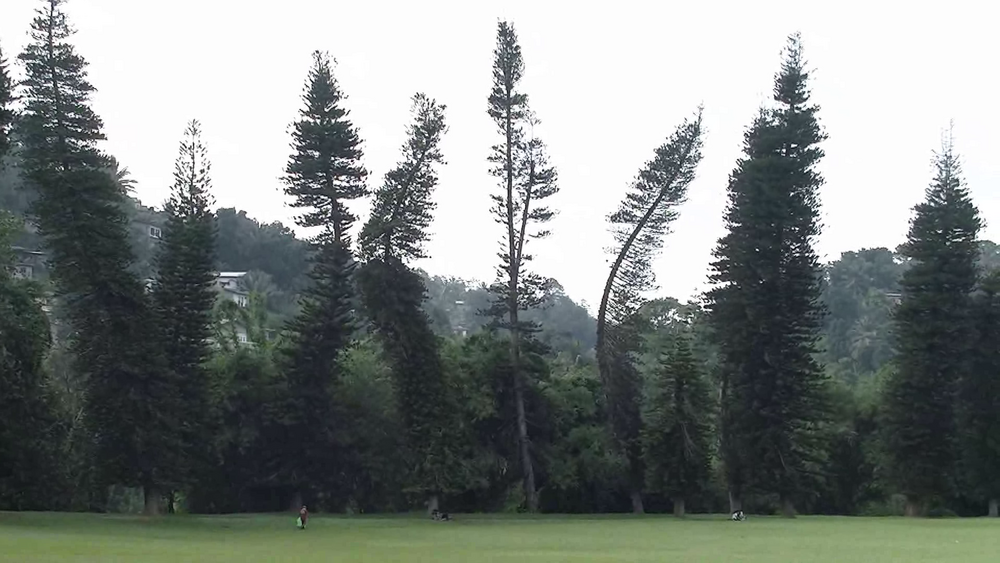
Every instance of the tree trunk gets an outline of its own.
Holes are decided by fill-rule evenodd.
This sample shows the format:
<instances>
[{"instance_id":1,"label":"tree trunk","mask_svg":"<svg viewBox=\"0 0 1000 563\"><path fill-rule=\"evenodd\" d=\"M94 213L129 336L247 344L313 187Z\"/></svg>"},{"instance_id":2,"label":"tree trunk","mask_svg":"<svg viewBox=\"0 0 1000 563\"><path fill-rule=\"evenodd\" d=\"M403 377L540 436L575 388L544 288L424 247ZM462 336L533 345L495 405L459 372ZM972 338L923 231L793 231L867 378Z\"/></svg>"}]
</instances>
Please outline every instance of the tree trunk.
<instances>
[{"instance_id":1,"label":"tree trunk","mask_svg":"<svg viewBox=\"0 0 1000 563\"><path fill-rule=\"evenodd\" d=\"M431 495L427 503L427 511L428 515L432 514L435 510L439 510L439 498L437 494Z\"/></svg>"},{"instance_id":2,"label":"tree trunk","mask_svg":"<svg viewBox=\"0 0 1000 563\"><path fill-rule=\"evenodd\" d=\"M515 383L515 398L517 410L518 438L523 475L524 490L528 511L533 513L538 511L538 503L533 466L530 450L530 443L528 435L523 389L520 383ZM515 380L520 380L520 374L515 372Z\"/></svg>"},{"instance_id":3,"label":"tree trunk","mask_svg":"<svg viewBox=\"0 0 1000 563\"><path fill-rule=\"evenodd\" d=\"M296 491L292 495L289 508L290 511L298 513L303 505L302 494L300 491Z\"/></svg>"},{"instance_id":4,"label":"tree trunk","mask_svg":"<svg viewBox=\"0 0 1000 563\"><path fill-rule=\"evenodd\" d=\"M998 499L989 499L989 511L988 513L989 517L998 517Z\"/></svg>"},{"instance_id":5,"label":"tree trunk","mask_svg":"<svg viewBox=\"0 0 1000 563\"><path fill-rule=\"evenodd\" d=\"M905 503L904 514L907 517L918 517L922 516L924 512L922 503L918 500L908 496Z\"/></svg>"},{"instance_id":6,"label":"tree trunk","mask_svg":"<svg viewBox=\"0 0 1000 563\"><path fill-rule=\"evenodd\" d=\"M635 490L631 492L631 501L634 514L643 514L644 512L643 500L641 491Z\"/></svg>"},{"instance_id":7,"label":"tree trunk","mask_svg":"<svg viewBox=\"0 0 1000 563\"><path fill-rule=\"evenodd\" d=\"M735 494L730 489L729 493L730 513L734 513L737 511L742 510L742 500L739 495Z\"/></svg>"},{"instance_id":8,"label":"tree trunk","mask_svg":"<svg viewBox=\"0 0 1000 563\"><path fill-rule=\"evenodd\" d=\"M675 517L685 517L685 499L682 497L675 497L673 500L673 512Z\"/></svg>"},{"instance_id":9,"label":"tree trunk","mask_svg":"<svg viewBox=\"0 0 1000 563\"><path fill-rule=\"evenodd\" d=\"M161 495L159 489L154 485L147 485L143 487L144 497L144 507L143 514L147 516L156 516L160 514Z\"/></svg>"},{"instance_id":10,"label":"tree trunk","mask_svg":"<svg viewBox=\"0 0 1000 563\"><path fill-rule=\"evenodd\" d=\"M782 516L786 518L796 518L796 513L793 501L788 498L783 498L781 501Z\"/></svg>"},{"instance_id":11,"label":"tree trunk","mask_svg":"<svg viewBox=\"0 0 1000 563\"><path fill-rule=\"evenodd\" d=\"M516 310L512 309L510 320L512 327L510 345L510 361L513 374L513 383L515 399L518 434L518 443L523 475L523 487L528 511L533 513L538 511L538 501L528 432L523 385L520 368L519 345L519 335L516 327L518 322Z\"/></svg>"},{"instance_id":12,"label":"tree trunk","mask_svg":"<svg viewBox=\"0 0 1000 563\"><path fill-rule=\"evenodd\" d=\"M175 490L169 490L167 497L167 510L168 514L175 514Z\"/></svg>"}]
</instances>

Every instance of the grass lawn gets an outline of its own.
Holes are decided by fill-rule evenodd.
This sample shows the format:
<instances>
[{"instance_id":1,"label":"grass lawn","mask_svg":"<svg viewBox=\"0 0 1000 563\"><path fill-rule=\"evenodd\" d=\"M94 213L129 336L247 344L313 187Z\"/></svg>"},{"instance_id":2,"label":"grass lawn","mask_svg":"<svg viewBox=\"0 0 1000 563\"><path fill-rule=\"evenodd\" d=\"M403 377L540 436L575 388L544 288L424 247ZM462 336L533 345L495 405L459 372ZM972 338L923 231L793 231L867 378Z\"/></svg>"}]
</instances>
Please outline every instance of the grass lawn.
<instances>
[{"instance_id":1,"label":"grass lawn","mask_svg":"<svg viewBox=\"0 0 1000 563\"><path fill-rule=\"evenodd\" d=\"M461 516L447 524L414 517L369 517L349 518L313 516L306 531L296 530L293 516L254 515L213 517L179 516L149 520L138 517L70 514L0 513L0 561L23 562L232 562L471 562L671 562L728 563L893 562L910 563L951 561L965 563L995 561L1000 547L1000 519L907 520L895 518L802 517L792 520L751 516L746 522L731 522L722 517L690 517L681 521L667 516L567 516L519 517Z\"/></svg>"}]
</instances>

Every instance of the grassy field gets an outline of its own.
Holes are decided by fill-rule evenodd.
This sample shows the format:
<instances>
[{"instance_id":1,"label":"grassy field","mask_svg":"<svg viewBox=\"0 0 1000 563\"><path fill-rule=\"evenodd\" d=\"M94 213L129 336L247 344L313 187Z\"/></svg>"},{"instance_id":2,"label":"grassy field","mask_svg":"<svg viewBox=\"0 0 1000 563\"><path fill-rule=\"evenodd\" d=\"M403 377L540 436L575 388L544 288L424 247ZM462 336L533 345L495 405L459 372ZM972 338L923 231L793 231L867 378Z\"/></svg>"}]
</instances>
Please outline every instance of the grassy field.
<instances>
[{"instance_id":1,"label":"grassy field","mask_svg":"<svg viewBox=\"0 0 1000 563\"><path fill-rule=\"evenodd\" d=\"M482 562L669 562L730 563L891 562L912 563L952 561L965 563L995 561L1000 545L1000 519L907 520L894 518L801 517L794 520L754 517L744 522L732 522L720 517L692 517L683 520L656 516L537 517L533 518L462 516L447 524L413 517L359 518L312 517L306 531L295 530L293 516L167 517L149 520L138 517L62 514L26 514L0 513L0 561L23 562L240 562Z\"/></svg>"}]
</instances>

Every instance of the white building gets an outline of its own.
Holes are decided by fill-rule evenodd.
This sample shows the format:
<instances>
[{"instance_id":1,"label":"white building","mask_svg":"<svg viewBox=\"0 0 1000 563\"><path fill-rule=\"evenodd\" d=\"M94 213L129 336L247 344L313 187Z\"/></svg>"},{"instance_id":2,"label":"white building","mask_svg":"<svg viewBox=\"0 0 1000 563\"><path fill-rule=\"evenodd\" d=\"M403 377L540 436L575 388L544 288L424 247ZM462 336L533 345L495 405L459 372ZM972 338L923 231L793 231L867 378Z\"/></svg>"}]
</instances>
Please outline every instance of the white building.
<instances>
[{"instance_id":1,"label":"white building","mask_svg":"<svg viewBox=\"0 0 1000 563\"><path fill-rule=\"evenodd\" d=\"M240 281L248 272L219 272L216 277L215 286L220 293L223 299L234 301L239 307L246 307L249 302L249 293L240 286Z\"/></svg>"}]
</instances>

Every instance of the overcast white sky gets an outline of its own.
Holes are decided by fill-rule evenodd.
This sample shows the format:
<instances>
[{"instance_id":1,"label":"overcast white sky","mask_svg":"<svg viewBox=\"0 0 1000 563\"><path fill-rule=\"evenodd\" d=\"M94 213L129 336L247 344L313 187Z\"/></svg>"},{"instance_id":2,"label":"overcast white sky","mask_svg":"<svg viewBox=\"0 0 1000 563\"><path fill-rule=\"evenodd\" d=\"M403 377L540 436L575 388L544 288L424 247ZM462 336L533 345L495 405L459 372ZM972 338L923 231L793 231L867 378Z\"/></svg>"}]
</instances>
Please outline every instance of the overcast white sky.
<instances>
[{"instance_id":1,"label":"overcast white sky","mask_svg":"<svg viewBox=\"0 0 1000 563\"><path fill-rule=\"evenodd\" d=\"M1000 7L990 2L716 2L570 2L514 0L503 3L469 1L173 0L169 2L126 0L72 0L68 5L78 50L90 63L90 78L98 90L93 104L106 123L107 149L133 172L142 202L159 206L167 195L178 141L189 118L201 119L210 153L217 204L244 209L258 220L292 222L279 179L289 153L288 124L296 117L312 49L328 50L339 62L335 72L348 97L347 104L365 142L365 160L375 186L397 160L413 92L423 91L447 104L450 129L442 146L449 164L442 169L429 259L418 265L433 273L491 281L500 229L487 213L494 184L485 159L496 138L486 108L497 19L512 19L519 34L526 63L524 89L543 124L537 129L560 173L561 192L551 200L559 213L549 240L535 244L536 270L559 280L574 299L597 303L606 276L607 214L616 207L632 178L678 122L704 101L707 133L703 164L657 266L661 294L685 298L704 288L711 249L721 235L727 177L739 154L743 131L769 93L787 33L801 30L813 74L814 99L830 138L825 144L822 236L817 250L828 260L860 247L894 246L903 240L911 213L929 181L931 151L939 146L941 131L952 117L970 188L987 223L986 238L1000 238L992 219L1000 214L1000 83L997 79L1000 39L995 26ZM0 43L11 59L21 50L37 0L0 0Z\"/></svg>"}]
</instances>

